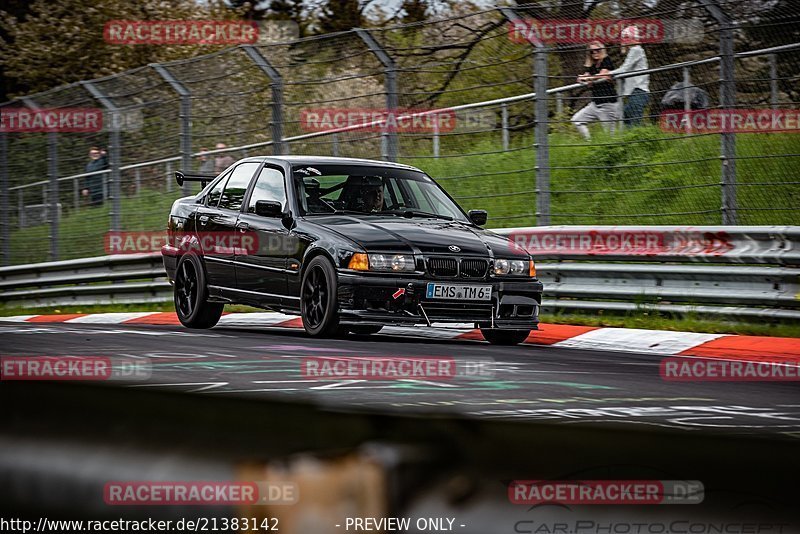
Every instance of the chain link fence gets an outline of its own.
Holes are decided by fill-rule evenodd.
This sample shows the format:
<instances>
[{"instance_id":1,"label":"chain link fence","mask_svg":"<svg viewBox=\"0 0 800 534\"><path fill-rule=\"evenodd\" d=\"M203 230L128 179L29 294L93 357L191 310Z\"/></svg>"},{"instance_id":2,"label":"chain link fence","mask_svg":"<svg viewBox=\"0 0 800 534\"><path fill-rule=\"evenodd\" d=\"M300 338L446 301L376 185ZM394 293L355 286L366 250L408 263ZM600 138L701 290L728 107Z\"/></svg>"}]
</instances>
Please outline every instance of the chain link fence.
<instances>
[{"instance_id":1,"label":"chain link fence","mask_svg":"<svg viewBox=\"0 0 800 534\"><path fill-rule=\"evenodd\" d=\"M680 82L679 91L702 90L711 109L794 110L800 97L800 7L787 2L770 4L769 11L746 2L659 2L654 9L640 2L586 2L569 0L487 10L419 24L332 34L281 43L245 45L186 60L145 67L20 98L0 106L2 114L17 109L101 108L105 113L103 130L84 133L0 133L0 200L4 265L101 255L108 230L143 231L164 229L171 202L198 189L196 184L179 189L172 176L176 169L219 170L240 157L275 154L309 154L391 160L418 166L430 174L467 209L488 208L491 228L556 224L772 224L797 224L800 201L800 135L796 133L749 133L718 131L676 131L664 128L662 99ZM590 140L581 136L571 118L590 101L590 87L575 80L585 70L586 40L547 34L546 24L566 26L589 20L606 29L606 53L616 68L624 61L617 30L636 21L655 21L661 33L643 44L649 67L649 100L640 126L625 125L619 117L589 126ZM87 174L89 147L106 150L108 167ZM619 91L626 74L613 81Z\"/></svg>"}]
</instances>

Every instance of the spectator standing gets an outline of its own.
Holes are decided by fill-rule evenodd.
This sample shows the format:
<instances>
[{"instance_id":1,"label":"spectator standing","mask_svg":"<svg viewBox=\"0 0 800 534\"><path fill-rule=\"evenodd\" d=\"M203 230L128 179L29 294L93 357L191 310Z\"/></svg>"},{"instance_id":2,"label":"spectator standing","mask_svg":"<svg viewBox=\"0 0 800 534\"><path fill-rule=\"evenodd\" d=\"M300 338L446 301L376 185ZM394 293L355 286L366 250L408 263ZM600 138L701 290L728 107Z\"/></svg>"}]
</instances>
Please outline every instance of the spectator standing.
<instances>
[{"instance_id":1,"label":"spectator standing","mask_svg":"<svg viewBox=\"0 0 800 534\"><path fill-rule=\"evenodd\" d=\"M644 74L639 76L627 77L622 80L623 94L626 98L623 113L624 124L628 126L641 125L645 107L649 100L649 74ZM636 26L630 26L621 31L621 52L627 55L622 65L618 68L611 71L613 76L648 69L648 61L644 50L641 45L639 30Z\"/></svg>"},{"instance_id":2,"label":"spectator standing","mask_svg":"<svg viewBox=\"0 0 800 534\"><path fill-rule=\"evenodd\" d=\"M101 205L104 200L104 190L105 174L96 174L98 175L86 176L83 180L82 196L88 198L90 205ZM85 173L95 172L108 169L109 165L106 151L94 146L89 149L89 155L90 161L85 165Z\"/></svg>"},{"instance_id":3,"label":"spectator standing","mask_svg":"<svg viewBox=\"0 0 800 534\"><path fill-rule=\"evenodd\" d=\"M202 173L213 173L215 169L215 164L214 160L204 153L208 151L208 148L201 148L199 157L200 163L198 171Z\"/></svg>"},{"instance_id":4,"label":"spectator standing","mask_svg":"<svg viewBox=\"0 0 800 534\"><path fill-rule=\"evenodd\" d=\"M590 133L587 124L593 122L600 122L606 130L613 132L615 123L617 119L617 96L610 73L613 68L613 64L607 54L604 44L599 41L593 41L588 44L585 65L586 71L577 78L578 83L586 84L591 88L592 98L591 102L574 114L571 120L579 132L586 140L590 140Z\"/></svg>"},{"instance_id":5,"label":"spectator standing","mask_svg":"<svg viewBox=\"0 0 800 534\"><path fill-rule=\"evenodd\" d=\"M234 158L229 155L225 154L218 154L214 161L214 172L218 174L225 170L227 168L235 162ZM216 149L223 149L227 148L224 143L216 143Z\"/></svg>"}]
</instances>

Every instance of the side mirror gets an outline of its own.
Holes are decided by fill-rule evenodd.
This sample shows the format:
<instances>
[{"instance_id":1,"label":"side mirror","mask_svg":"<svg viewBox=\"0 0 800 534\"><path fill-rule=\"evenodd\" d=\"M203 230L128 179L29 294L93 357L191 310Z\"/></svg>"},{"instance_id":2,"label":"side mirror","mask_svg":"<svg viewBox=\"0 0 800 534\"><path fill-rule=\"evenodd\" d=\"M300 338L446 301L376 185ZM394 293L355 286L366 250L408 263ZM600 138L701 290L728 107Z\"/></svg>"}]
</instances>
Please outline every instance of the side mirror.
<instances>
[{"instance_id":1,"label":"side mirror","mask_svg":"<svg viewBox=\"0 0 800 534\"><path fill-rule=\"evenodd\" d=\"M471 222L473 222L475 225L482 226L486 224L488 218L488 214L486 210L471 210L468 212L468 216Z\"/></svg>"},{"instance_id":2,"label":"side mirror","mask_svg":"<svg viewBox=\"0 0 800 534\"><path fill-rule=\"evenodd\" d=\"M283 217L282 205L281 202L268 200L260 200L256 202L255 209L256 216L257 215L265 217L278 218Z\"/></svg>"}]
</instances>

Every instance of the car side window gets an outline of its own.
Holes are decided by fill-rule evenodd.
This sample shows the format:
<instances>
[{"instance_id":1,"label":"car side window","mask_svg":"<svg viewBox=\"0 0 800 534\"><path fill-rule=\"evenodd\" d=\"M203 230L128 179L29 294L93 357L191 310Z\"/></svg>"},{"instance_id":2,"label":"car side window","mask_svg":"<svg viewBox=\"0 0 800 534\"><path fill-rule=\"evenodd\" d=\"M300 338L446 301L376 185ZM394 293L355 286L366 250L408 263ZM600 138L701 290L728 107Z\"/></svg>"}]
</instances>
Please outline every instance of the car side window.
<instances>
[{"instance_id":1,"label":"car side window","mask_svg":"<svg viewBox=\"0 0 800 534\"><path fill-rule=\"evenodd\" d=\"M259 162L246 162L238 165L233 171L225 186L219 201L218 207L222 209L239 210L243 202L246 191L250 181L256 169L260 164Z\"/></svg>"},{"instance_id":2,"label":"car side window","mask_svg":"<svg viewBox=\"0 0 800 534\"><path fill-rule=\"evenodd\" d=\"M250 213L255 213L255 206L257 201L262 200L279 201L285 210L286 196L284 181L284 175L280 170L268 167L264 167L258 177L249 201L247 211Z\"/></svg>"},{"instance_id":3,"label":"car side window","mask_svg":"<svg viewBox=\"0 0 800 534\"><path fill-rule=\"evenodd\" d=\"M230 175L230 172L218 180L212 189L206 196L207 202L208 207L217 207L220 198L224 187Z\"/></svg>"}]
</instances>

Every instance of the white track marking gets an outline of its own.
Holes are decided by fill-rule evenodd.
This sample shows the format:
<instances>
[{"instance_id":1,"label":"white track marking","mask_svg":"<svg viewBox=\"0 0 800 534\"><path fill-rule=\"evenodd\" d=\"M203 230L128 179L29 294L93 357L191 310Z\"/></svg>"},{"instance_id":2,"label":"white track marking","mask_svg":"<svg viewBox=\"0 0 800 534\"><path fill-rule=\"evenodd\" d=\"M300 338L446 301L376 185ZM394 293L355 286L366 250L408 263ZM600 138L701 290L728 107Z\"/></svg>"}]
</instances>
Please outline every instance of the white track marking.
<instances>
[{"instance_id":1,"label":"white track marking","mask_svg":"<svg viewBox=\"0 0 800 534\"><path fill-rule=\"evenodd\" d=\"M566 340L554 344L555 347L594 350L602 350L624 352L651 353L668 355L675 354L707 342L724 336L724 334L712 334L635 329L613 328L603 328L587 332Z\"/></svg>"},{"instance_id":2,"label":"white track marking","mask_svg":"<svg viewBox=\"0 0 800 534\"><path fill-rule=\"evenodd\" d=\"M158 312L130 312L126 313L122 312L118 312L114 313L103 313L91 314L67 320L65 323L101 324L120 324L130 320L136 319L153 315Z\"/></svg>"}]
</instances>

